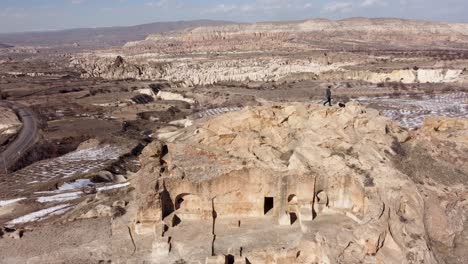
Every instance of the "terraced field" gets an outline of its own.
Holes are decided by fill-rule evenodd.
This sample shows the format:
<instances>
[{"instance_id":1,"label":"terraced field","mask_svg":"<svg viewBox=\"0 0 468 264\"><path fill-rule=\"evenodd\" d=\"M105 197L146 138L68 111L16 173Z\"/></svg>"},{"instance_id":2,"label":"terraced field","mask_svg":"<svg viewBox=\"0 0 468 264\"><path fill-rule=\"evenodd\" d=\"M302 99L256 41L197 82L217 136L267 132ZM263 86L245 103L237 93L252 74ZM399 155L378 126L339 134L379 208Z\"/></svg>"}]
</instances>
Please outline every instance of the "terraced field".
<instances>
[{"instance_id":1,"label":"terraced field","mask_svg":"<svg viewBox=\"0 0 468 264\"><path fill-rule=\"evenodd\" d=\"M28 190L38 186L43 185L49 182L73 177L101 170L113 162L119 159L119 157L126 152L118 147L107 145L106 146L96 147L76 151L57 158L38 162L21 170L11 174L0 177L0 185L3 186L0 197L10 197L12 194L16 196Z\"/></svg>"}]
</instances>

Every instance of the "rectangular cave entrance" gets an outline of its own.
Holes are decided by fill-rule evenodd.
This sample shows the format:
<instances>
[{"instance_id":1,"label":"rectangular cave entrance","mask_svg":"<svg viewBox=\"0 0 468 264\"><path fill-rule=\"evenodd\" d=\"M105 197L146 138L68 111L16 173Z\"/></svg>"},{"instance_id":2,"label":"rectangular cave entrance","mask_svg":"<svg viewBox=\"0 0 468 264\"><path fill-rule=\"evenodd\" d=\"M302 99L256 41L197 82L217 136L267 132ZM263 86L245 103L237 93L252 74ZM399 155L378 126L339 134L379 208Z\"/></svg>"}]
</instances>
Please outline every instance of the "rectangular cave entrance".
<instances>
[{"instance_id":1,"label":"rectangular cave entrance","mask_svg":"<svg viewBox=\"0 0 468 264\"><path fill-rule=\"evenodd\" d=\"M272 197L264 197L264 215L265 215L271 211L274 207L274 198Z\"/></svg>"}]
</instances>

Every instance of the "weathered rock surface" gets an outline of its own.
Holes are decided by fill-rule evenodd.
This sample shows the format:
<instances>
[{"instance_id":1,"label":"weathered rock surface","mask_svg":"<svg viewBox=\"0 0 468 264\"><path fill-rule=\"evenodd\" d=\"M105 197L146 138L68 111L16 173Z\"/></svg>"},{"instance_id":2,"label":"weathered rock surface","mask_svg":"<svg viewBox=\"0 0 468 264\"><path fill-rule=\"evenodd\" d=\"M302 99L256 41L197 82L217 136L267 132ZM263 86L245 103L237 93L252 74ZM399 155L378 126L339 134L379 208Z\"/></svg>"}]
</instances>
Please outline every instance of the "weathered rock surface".
<instances>
[{"instance_id":1,"label":"weathered rock surface","mask_svg":"<svg viewBox=\"0 0 468 264\"><path fill-rule=\"evenodd\" d=\"M20 129L22 125L22 124L18 119L15 113L9 109L1 107L0 108L0 146L4 144L6 140L15 135Z\"/></svg>"},{"instance_id":2,"label":"weathered rock surface","mask_svg":"<svg viewBox=\"0 0 468 264\"><path fill-rule=\"evenodd\" d=\"M141 158L142 170L131 179L136 196L121 224L130 226L135 242L137 255L152 263L173 263L181 260L203 263L229 263L233 260L258 263L464 263L455 261L443 262L445 254L460 254L458 246L464 243L462 236L467 193L463 185L435 183L428 185L416 182L403 165L401 157L409 158L416 149L413 144L425 144L432 147L430 138L453 138L447 134L435 136L413 135L373 111L352 103L343 109L299 104L249 108L240 112L226 114L202 123L175 132L158 134L161 142L154 142L143 151ZM437 131L450 131L460 151L466 147L464 121L450 120L429 121L422 133L433 133L429 127L437 127ZM458 158L467 161L466 153Z\"/></svg>"},{"instance_id":3,"label":"weathered rock surface","mask_svg":"<svg viewBox=\"0 0 468 264\"><path fill-rule=\"evenodd\" d=\"M303 78L312 79L317 79L316 75L320 73L333 70L337 70L341 67L355 64L348 61L338 62L332 65L326 63L322 63L323 58L290 59L283 57L278 57L234 58L228 58L212 60L208 58L202 58L196 59L188 57L186 59L174 61L169 58L161 62L157 62L150 59L141 59L137 57L126 57L126 61L117 67L112 63L113 59L110 58L88 55L87 56L76 58L71 63L77 65L85 70L83 77L99 77L107 79L138 79L149 80L162 79L186 86L204 85L227 81L278 81L292 74L303 73L309 74Z\"/></svg>"},{"instance_id":4,"label":"weathered rock surface","mask_svg":"<svg viewBox=\"0 0 468 264\"><path fill-rule=\"evenodd\" d=\"M0 231L0 245L5 252L20 251L0 258L4 263L47 263L60 261L73 263L256 263L467 263L468 229L468 194L467 119L429 118L422 129L410 132L381 116L378 112L350 102L344 109L304 104L270 104L229 113L183 128L161 129L158 139L147 145L139 157L142 170L128 178L131 185L128 189L107 193L99 192L82 201L55 221L36 225L17 240L8 238L6 232ZM42 242L52 236L49 243Z\"/></svg>"},{"instance_id":5,"label":"weathered rock surface","mask_svg":"<svg viewBox=\"0 0 468 264\"><path fill-rule=\"evenodd\" d=\"M220 51L233 50L237 51L250 50L261 50L266 48L273 50L278 42L284 43L283 48L303 48L311 46L317 42L323 42L323 37L327 37L326 42L332 45L344 40L350 41L350 46L362 42L381 45L399 47L417 46L423 44L431 43L443 45L447 45L447 40L455 42L449 45L468 43L468 24L454 23L445 23L395 19L377 19L355 18L336 21L321 19L283 23L263 23L200 27L174 34L169 34L171 38L185 43L195 51ZM138 46L149 49L152 42L168 41L167 34L155 34L148 37L146 41L129 43L126 47L134 47ZM171 45L172 50L177 51L184 45ZM199 42L211 43L208 45L192 45ZM220 44L226 42L234 45L224 46Z\"/></svg>"},{"instance_id":6,"label":"weathered rock surface","mask_svg":"<svg viewBox=\"0 0 468 264\"><path fill-rule=\"evenodd\" d=\"M314 20L285 23L263 23L205 27L162 34L151 35L144 41L128 43L123 48L84 54L75 57L71 63L83 69L83 77L100 77L108 79L125 79L129 78L149 80L163 79L185 86L205 85L228 81L248 82L253 81L279 81L293 77L296 81L314 79L333 80L361 80L375 83L389 81L410 83L427 82L433 83L462 81L461 74L464 66L458 64L455 59L462 59L462 52L449 63L433 63L417 70L409 70L419 63L405 53L398 59L387 56L378 56L364 51L377 50L410 50L427 49L428 45L443 49L466 47L468 43L468 24L439 23L390 19L349 19L340 21ZM373 64L383 61L391 62L394 58L396 67L386 72L380 72L373 66L371 70L353 69L352 66Z\"/></svg>"}]
</instances>

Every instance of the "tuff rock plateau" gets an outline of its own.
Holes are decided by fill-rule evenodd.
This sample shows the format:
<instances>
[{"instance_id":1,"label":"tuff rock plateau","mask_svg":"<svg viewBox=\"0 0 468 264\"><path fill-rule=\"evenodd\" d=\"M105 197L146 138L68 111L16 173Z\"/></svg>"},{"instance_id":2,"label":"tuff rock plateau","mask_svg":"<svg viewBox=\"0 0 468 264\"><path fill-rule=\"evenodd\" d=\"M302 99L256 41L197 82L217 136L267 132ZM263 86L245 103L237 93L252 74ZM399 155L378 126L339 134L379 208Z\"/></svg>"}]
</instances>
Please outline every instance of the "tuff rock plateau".
<instances>
[{"instance_id":1,"label":"tuff rock plateau","mask_svg":"<svg viewBox=\"0 0 468 264\"><path fill-rule=\"evenodd\" d=\"M178 128L174 125L162 128L153 135L154 140L139 153L139 170L124 177L112 177L113 173L103 171L96 174L99 179L118 183L122 188L102 192L88 187L70 194L86 192L87 196L79 200L65 212L36 223L19 224L0 229L0 249L10 254L1 256L1 263L203 263L207 264L244 263L410 263L459 264L468 262L466 251L468 244L468 192L466 188L468 181L468 123L467 119L429 118L421 129L409 131L384 117L377 111L353 102L343 107L325 107L316 104L264 102L263 106L252 106L215 117L174 122L184 125ZM12 212L21 216L14 205L23 201L3 201L0 213L3 217ZM80 146L83 151L100 143L94 140ZM52 192L54 199L69 199L68 194ZM70 204L60 204L49 208L62 208Z\"/></svg>"},{"instance_id":2,"label":"tuff rock plateau","mask_svg":"<svg viewBox=\"0 0 468 264\"><path fill-rule=\"evenodd\" d=\"M290 80L323 80L332 81L355 80L377 83L382 82L424 83L461 82L465 80L465 74L466 57L456 52L450 55L431 54L426 47L446 52L464 47L468 41L468 25L460 23L445 23L392 19L373 19L355 18L337 21L325 20L312 20L293 22L242 24L200 27L147 36L146 40L127 43L124 47L85 53L76 56L71 60L71 64L81 69L83 78L101 77L107 79L128 79L153 80L162 79L176 83L182 86L193 86L214 84L233 81L240 82L280 82Z\"/></svg>"},{"instance_id":3,"label":"tuff rock plateau","mask_svg":"<svg viewBox=\"0 0 468 264\"><path fill-rule=\"evenodd\" d=\"M226 114L202 123L175 131L158 133L159 139L146 147L140 157L143 168L130 179L134 190L125 215L114 221L113 232L118 250L112 256L148 263L466 263L466 255L463 251L468 242L466 234L468 204L466 186L468 172L466 152L468 148L467 121L452 119L432 119L417 133L409 132L383 117L376 111L352 103L345 108L326 108L305 104L272 104Z\"/></svg>"}]
</instances>

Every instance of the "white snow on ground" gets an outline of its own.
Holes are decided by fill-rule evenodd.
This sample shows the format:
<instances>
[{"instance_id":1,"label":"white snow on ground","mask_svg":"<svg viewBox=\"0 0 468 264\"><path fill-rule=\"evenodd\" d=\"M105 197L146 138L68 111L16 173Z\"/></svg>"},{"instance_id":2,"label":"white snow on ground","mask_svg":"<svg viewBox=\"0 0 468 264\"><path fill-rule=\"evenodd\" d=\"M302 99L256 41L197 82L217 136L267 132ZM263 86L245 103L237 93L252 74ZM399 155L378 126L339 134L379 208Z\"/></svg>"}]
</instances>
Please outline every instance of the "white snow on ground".
<instances>
[{"instance_id":1,"label":"white snow on ground","mask_svg":"<svg viewBox=\"0 0 468 264\"><path fill-rule=\"evenodd\" d=\"M54 195L53 196L41 197L37 198L36 200L41 203L54 202L58 202L69 201L77 199L81 197L82 192L73 192L69 193L66 193Z\"/></svg>"},{"instance_id":2,"label":"white snow on ground","mask_svg":"<svg viewBox=\"0 0 468 264\"><path fill-rule=\"evenodd\" d=\"M60 209L51 213L46 217L45 218L41 218L40 220L44 220L52 216L57 216L63 214L69 210L73 208L71 207L66 208Z\"/></svg>"},{"instance_id":3,"label":"white snow on ground","mask_svg":"<svg viewBox=\"0 0 468 264\"><path fill-rule=\"evenodd\" d=\"M70 204L61 204L63 205L59 205L31 213L15 219L7 223L9 225L21 224L36 221L40 221L45 219L53 215L58 215L63 213L70 209L71 209Z\"/></svg>"},{"instance_id":4,"label":"white snow on ground","mask_svg":"<svg viewBox=\"0 0 468 264\"><path fill-rule=\"evenodd\" d=\"M117 160L121 153L121 149L117 147L108 145L96 147L80 150L70 153L56 159L58 162L79 161L91 161L106 160L108 159L113 160Z\"/></svg>"},{"instance_id":5,"label":"white snow on ground","mask_svg":"<svg viewBox=\"0 0 468 264\"><path fill-rule=\"evenodd\" d=\"M34 192L34 194L55 194L60 193L63 191L55 190L53 191L44 191Z\"/></svg>"},{"instance_id":6,"label":"white snow on ground","mask_svg":"<svg viewBox=\"0 0 468 264\"><path fill-rule=\"evenodd\" d=\"M19 201L25 200L27 198L17 198L19 199L14 199L10 200L0 201L0 207L2 207L15 203Z\"/></svg>"},{"instance_id":7,"label":"white snow on ground","mask_svg":"<svg viewBox=\"0 0 468 264\"><path fill-rule=\"evenodd\" d=\"M97 188L98 191L104 191L116 189L122 188L126 187L130 185L130 183L126 182L128 183L117 184L115 185L105 186Z\"/></svg>"},{"instance_id":8,"label":"white snow on ground","mask_svg":"<svg viewBox=\"0 0 468 264\"><path fill-rule=\"evenodd\" d=\"M462 118L468 117L468 93L461 92L456 93L437 95L425 95L418 98L402 97L404 98L360 98L359 101L376 104L385 110L381 111L383 115L398 122L403 126L412 129L419 127L423 124L425 118L431 116L436 116Z\"/></svg>"},{"instance_id":9,"label":"white snow on ground","mask_svg":"<svg viewBox=\"0 0 468 264\"><path fill-rule=\"evenodd\" d=\"M65 183L58 188L59 191L65 191L79 189L83 188L89 185L96 185L90 181L92 180L86 179L80 179L73 182Z\"/></svg>"},{"instance_id":10,"label":"white snow on ground","mask_svg":"<svg viewBox=\"0 0 468 264\"><path fill-rule=\"evenodd\" d=\"M37 192L35 194L55 194L57 195L37 197L36 201L42 203L57 202L61 202L74 200L79 198L84 194L80 191L64 193L60 192L81 189L80 185L73 185L73 183L69 183L71 184L66 187L71 187L68 189L61 189L53 191ZM130 185L130 183L121 183L123 184L118 184L103 186L95 189L98 191L108 191L122 188L126 187ZM80 180L80 184L91 182L88 180Z\"/></svg>"}]
</instances>

